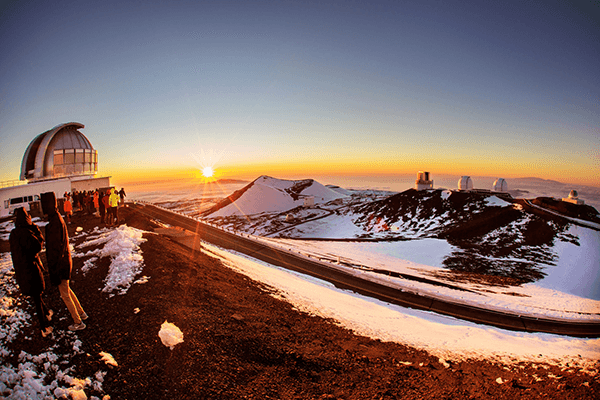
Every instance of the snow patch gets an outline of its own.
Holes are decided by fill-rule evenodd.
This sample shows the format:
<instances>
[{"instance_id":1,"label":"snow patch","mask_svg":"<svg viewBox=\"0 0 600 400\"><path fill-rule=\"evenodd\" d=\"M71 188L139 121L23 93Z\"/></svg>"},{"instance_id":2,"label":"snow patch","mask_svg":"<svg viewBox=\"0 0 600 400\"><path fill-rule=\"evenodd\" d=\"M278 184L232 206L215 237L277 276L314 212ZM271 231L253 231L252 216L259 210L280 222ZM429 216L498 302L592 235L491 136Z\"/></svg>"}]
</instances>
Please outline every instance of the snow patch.
<instances>
[{"instance_id":1,"label":"snow patch","mask_svg":"<svg viewBox=\"0 0 600 400\"><path fill-rule=\"evenodd\" d=\"M183 342L183 334L181 330L175 325L166 321L161 325L161 328L158 334L163 344L173 350L174 346L178 344Z\"/></svg>"},{"instance_id":2,"label":"snow patch","mask_svg":"<svg viewBox=\"0 0 600 400\"><path fill-rule=\"evenodd\" d=\"M76 251L87 247L104 245L95 250L84 253L74 252L73 257L92 257L84 263L84 273L92 268L95 261L94 256L99 258L110 257L111 261L108 274L105 279L105 285L102 291L109 293L109 297L115 296L114 291L118 294L125 294L135 279L143 270L143 259L142 252L139 245L147 240L143 238L144 231L133 228L126 225L122 225L113 230L106 230L98 231L98 235L89 237L86 241L76 247Z\"/></svg>"},{"instance_id":3,"label":"snow patch","mask_svg":"<svg viewBox=\"0 0 600 400\"><path fill-rule=\"evenodd\" d=\"M498 196L490 196L485 199L486 205L488 206L501 207L512 206L512 203L506 201L497 197Z\"/></svg>"},{"instance_id":4,"label":"snow patch","mask_svg":"<svg viewBox=\"0 0 600 400\"><path fill-rule=\"evenodd\" d=\"M118 364L110 353L102 352L98 353L101 357L101 361L104 361L107 365L111 365L117 368Z\"/></svg>"}]
</instances>

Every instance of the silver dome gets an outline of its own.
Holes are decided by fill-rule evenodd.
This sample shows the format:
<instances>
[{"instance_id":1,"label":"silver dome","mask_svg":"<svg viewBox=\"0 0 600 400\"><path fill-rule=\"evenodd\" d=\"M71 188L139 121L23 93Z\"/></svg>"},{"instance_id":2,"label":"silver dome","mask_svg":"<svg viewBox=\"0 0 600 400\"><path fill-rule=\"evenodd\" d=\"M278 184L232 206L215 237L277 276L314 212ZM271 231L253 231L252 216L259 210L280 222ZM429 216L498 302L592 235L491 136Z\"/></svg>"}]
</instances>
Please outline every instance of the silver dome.
<instances>
[{"instance_id":1,"label":"silver dome","mask_svg":"<svg viewBox=\"0 0 600 400\"><path fill-rule=\"evenodd\" d=\"M34 181L76 176L88 176L97 174L98 168L98 156L90 142L78 129L84 128L83 124L72 122L59 125L39 135L29 144L22 161L20 179Z\"/></svg>"}]
</instances>

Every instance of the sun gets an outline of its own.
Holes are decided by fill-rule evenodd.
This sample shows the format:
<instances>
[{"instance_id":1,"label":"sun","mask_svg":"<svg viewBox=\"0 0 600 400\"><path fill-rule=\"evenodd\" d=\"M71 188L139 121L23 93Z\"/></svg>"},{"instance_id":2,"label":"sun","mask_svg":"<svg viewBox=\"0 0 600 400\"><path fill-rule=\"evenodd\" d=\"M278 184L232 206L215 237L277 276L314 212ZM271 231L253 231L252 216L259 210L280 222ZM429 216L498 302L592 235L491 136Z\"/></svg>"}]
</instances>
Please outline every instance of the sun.
<instances>
[{"instance_id":1,"label":"sun","mask_svg":"<svg viewBox=\"0 0 600 400\"><path fill-rule=\"evenodd\" d=\"M214 171L212 167L208 166L203 168L202 173L204 177L209 178L213 176L214 175Z\"/></svg>"}]
</instances>

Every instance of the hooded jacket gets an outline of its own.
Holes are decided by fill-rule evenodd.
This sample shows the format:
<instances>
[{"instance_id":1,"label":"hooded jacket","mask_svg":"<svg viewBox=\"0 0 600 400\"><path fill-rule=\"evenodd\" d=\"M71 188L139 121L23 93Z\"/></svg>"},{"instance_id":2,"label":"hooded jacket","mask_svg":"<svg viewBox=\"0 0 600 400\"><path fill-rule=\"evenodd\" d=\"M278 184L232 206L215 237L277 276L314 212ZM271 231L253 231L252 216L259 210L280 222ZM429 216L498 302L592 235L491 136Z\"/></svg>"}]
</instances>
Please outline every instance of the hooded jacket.
<instances>
[{"instance_id":1,"label":"hooded jacket","mask_svg":"<svg viewBox=\"0 0 600 400\"><path fill-rule=\"evenodd\" d=\"M110 198L109 196L109 201L110 207L118 207L119 197L114 188L112 188L111 191Z\"/></svg>"},{"instance_id":2,"label":"hooded jacket","mask_svg":"<svg viewBox=\"0 0 600 400\"><path fill-rule=\"evenodd\" d=\"M45 288L44 275L44 268L39 256L44 240L40 229L31 221L31 217L24 208L19 208L15 210L16 219L15 222L15 227L11 232L9 236L10 249L16 280L22 293L26 295L35 295L43 292Z\"/></svg>"},{"instance_id":3,"label":"hooded jacket","mask_svg":"<svg viewBox=\"0 0 600 400\"><path fill-rule=\"evenodd\" d=\"M58 213L56 197L52 191L41 195L41 200L43 212L48 215L48 223L45 228L46 246L46 257L50 280L53 285L58 286L62 280L70 280L72 267L72 261L68 234L66 226L62 216Z\"/></svg>"}]
</instances>

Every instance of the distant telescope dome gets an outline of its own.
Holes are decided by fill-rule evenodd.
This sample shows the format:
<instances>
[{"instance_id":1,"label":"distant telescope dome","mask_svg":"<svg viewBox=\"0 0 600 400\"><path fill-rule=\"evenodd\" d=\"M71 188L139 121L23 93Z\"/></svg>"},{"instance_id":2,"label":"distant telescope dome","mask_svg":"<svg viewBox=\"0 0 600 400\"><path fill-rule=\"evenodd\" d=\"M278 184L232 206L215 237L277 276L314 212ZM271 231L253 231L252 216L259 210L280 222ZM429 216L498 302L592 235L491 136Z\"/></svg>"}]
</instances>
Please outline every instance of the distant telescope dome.
<instances>
[{"instance_id":1,"label":"distant telescope dome","mask_svg":"<svg viewBox=\"0 0 600 400\"><path fill-rule=\"evenodd\" d=\"M506 180L502 178L498 178L493 184L493 191L498 192L507 192L508 190L508 188Z\"/></svg>"},{"instance_id":2,"label":"distant telescope dome","mask_svg":"<svg viewBox=\"0 0 600 400\"><path fill-rule=\"evenodd\" d=\"M578 192L575 190L571 190L568 196L569 198L573 199L577 199L578 197Z\"/></svg>"},{"instance_id":3,"label":"distant telescope dome","mask_svg":"<svg viewBox=\"0 0 600 400\"><path fill-rule=\"evenodd\" d=\"M37 136L29 145L24 155L21 167L20 180L36 181L76 176L88 176L97 174L98 168L98 154L88 139L78 129L84 128L83 124L72 122L59 125Z\"/></svg>"},{"instance_id":4,"label":"distant telescope dome","mask_svg":"<svg viewBox=\"0 0 600 400\"><path fill-rule=\"evenodd\" d=\"M459 179L458 184L458 189L461 190L472 190L473 188L473 182L470 176L463 176Z\"/></svg>"}]
</instances>

